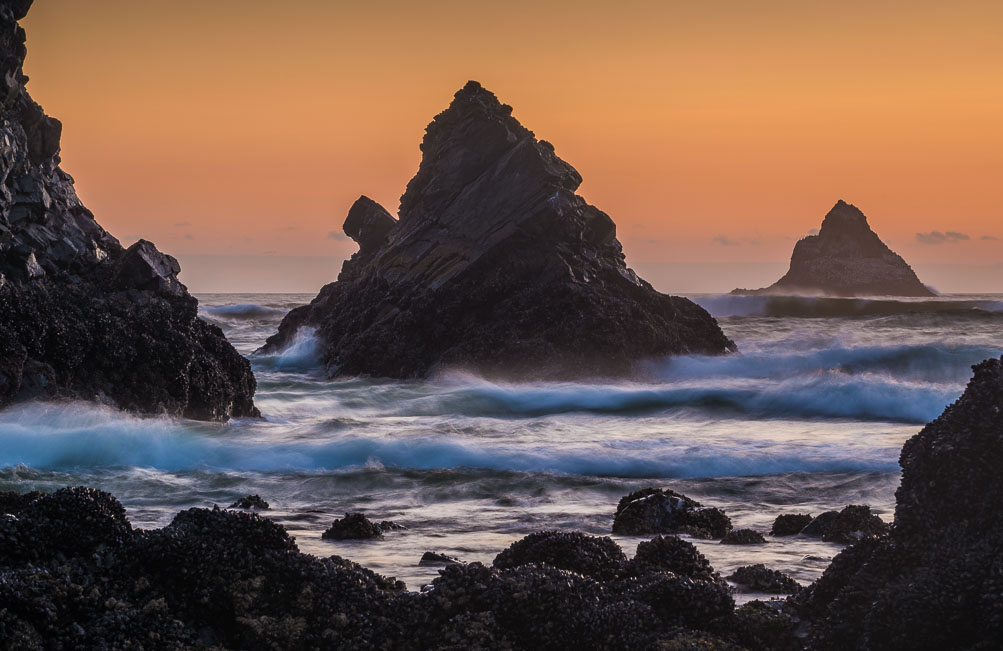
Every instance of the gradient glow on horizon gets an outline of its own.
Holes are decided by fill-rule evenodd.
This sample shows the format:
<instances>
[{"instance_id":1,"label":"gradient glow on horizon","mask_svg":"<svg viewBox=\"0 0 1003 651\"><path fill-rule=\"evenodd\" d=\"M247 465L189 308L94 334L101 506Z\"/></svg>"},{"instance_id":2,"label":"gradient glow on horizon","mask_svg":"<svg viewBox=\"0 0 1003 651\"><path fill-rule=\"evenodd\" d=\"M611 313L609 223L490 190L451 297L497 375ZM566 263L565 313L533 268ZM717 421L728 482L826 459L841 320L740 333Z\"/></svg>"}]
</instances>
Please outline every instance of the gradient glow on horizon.
<instances>
[{"instance_id":1,"label":"gradient glow on horizon","mask_svg":"<svg viewBox=\"0 0 1003 651\"><path fill-rule=\"evenodd\" d=\"M38 0L27 17L29 92L63 124L63 167L76 178L78 193L104 226L127 244L142 236L183 261L225 256L245 261L301 255L331 261L327 281L356 246L337 235L351 202L364 193L395 212L405 185L417 168L424 127L468 79L476 79L514 109L514 115L582 173L581 195L614 217L631 266L724 263L720 291L751 284L749 268L782 269L796 240L815 228L838 198L862 208L876 232L933 284L924 264L998 265L1003 259L1003 3L591 2L426 3L229 0L93 0ZM287 277L261 289L316 291L314 275L294 282ZM664 290L688 290L668 277L655 285ZM183 275L196 292L211 285Z\"/></svg>"}]
</instances>

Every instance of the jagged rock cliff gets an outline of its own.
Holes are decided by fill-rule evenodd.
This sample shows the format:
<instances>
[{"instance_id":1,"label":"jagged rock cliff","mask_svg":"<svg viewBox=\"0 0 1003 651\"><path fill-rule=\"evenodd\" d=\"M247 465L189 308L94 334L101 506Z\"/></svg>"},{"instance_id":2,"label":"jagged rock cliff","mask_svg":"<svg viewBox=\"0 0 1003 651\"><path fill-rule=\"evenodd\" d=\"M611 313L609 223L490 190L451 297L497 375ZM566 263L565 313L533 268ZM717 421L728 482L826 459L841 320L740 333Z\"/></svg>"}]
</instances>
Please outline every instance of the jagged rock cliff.
<instances>
[{"instance_id":1,"label":"jagged rock cliff","mask_svg":"<svg viewBox=\"0 0 1003 651\"><path fill-rule=\"evenodd\" d=\"M22 66L26 52L24 31L17 23L29 10L31 0L0 0L0 279L0 406L24 399L54 397L94 399L143 412L179 414L194 418L218 420L257 413L252 400L256 384L248 363L227 342L220 329L196 318L197 302L177 279L180 267L174 258L161 253L145 239L126 249L97 223L75 194L72 178L59 167L60 122L46 115L27 93Z\"/></svg>"},{"instance_id":2,"label":"jagged rock cliff","mask_svg":"<svg viewBox=\"0 0 1003 651\"><path fill-rule=\"evenodd\" d=\"M494 375L526 378L627 374L640 359L680 353L720 354L735 348L708 313L687 299L662 295L627 267L612 219L574 193L582 181L577 171L555 154L553 145L537 139L511 115L512 109L475 82L469 82L427 128L421 147L422 163L401 199L398 221L378 204L363 196L351 208L343 229L361 248L344 266L337 281L324 287L313 303L290 312L265 349L282 348L302 327L314 327L324 344L323 359L331 375L424 376L442 367L463 367Z\"/></svg>"},{"instance_id":3,"label":"jagged rock cliff","mask_svg":"<svg viewBox=\"0 0 1003 651\"><path fill-rule=\"evenodd\" d=\"M843 551L803 600L801 613L813 623L812 649L950 649L999 648L1003 633L1003 503L1003 359L991 359L974 366L974 376L961 398L904 444L900 459L903 481L898 489L895 522L889 537L860 543Z\"/></svg>"},{"instance_id":4,"label":"jagged rock cliff","mask_svg":"<svg viewBox=\"0 0 1003 651\"><path fill-rule=\"evenodd\" d=\"M889 249L871 229L864 214L854 206L839 200L824 218L819 233L802 239L795 245L788 273L771 286L757 290L736 289L733 293L742 294L758 293L767 294L822 294L840 296L876 296L880 295L925 297L936 295L920 282L914 271L901 257Z\"/></svg>"}]
</instances>

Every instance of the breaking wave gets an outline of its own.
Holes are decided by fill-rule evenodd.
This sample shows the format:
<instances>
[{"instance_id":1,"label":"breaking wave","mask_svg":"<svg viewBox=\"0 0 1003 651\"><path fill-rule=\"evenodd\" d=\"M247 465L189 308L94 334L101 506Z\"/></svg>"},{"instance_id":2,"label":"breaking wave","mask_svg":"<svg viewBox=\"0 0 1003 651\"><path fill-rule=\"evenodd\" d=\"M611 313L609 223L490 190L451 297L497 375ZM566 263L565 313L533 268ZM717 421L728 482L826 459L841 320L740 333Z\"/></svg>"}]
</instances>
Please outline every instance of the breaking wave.
<instances>
[{"instance_id":1,"label":"breaking wave","mask_svg":"<svg viewBox=\"0 0 1003 651\"><path fill-rule=\"evenodd\" d=\"M218 305L206 306L202 308L204 312L216 318L238 320L244 319L249 320L276 319L287 313L287 309L272 307L251 303L244 304Z\"/></svg>"}]
</instances>

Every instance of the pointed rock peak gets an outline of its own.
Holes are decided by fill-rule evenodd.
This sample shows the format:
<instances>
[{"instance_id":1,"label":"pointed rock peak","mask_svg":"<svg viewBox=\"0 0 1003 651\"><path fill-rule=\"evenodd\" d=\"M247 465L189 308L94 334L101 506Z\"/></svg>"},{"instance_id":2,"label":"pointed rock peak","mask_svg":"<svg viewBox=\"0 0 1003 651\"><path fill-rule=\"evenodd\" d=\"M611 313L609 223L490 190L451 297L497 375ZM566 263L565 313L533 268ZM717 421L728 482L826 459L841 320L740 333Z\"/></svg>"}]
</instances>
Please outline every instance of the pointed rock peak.
<instances>
[{"instance_id":1,"label":"pointed rock peak","mask_svg":"<svg viewBox=\"0 0 1003 651\"><path fill-rule=\"evenodd\" d=\"M826 215L822 223L820 235L829 228L835 227L862 226L870 231L866 217L858 208L841 200L840 199Z\"/></svg>"}]
</instances>

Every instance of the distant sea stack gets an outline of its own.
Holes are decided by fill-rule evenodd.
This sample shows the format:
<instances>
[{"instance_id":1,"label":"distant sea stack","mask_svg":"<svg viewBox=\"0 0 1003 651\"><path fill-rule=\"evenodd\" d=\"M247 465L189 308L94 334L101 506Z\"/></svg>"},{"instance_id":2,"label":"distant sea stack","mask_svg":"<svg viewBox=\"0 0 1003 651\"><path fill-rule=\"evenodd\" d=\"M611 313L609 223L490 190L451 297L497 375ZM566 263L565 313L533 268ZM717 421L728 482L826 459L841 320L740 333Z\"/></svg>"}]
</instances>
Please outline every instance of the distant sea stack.
<instances>
[{"instance_id":1,"label":"distant sea stack","mask_svg":"<svg viewBox=\"0 0 1003 651\"><path fill-rule=\"evenodd\" d=\"M441 368L466 368L492 376L525 379L627 374L642 359L675 354L721 354L736 349L709 313L687 299L661 294L627 267L613 219L574 193L583 180L575 169L556 155L552 144L535 138L492 93L471 80L425 130L420 167L400 200L399 219L365 196L352 205L343 229L361 248L344 265L337 281L324 287L312 303L289 313L264 349L282 349L303 327L313 327L323 344L323 360L330 374L408 378L425 376Z\"/></svg>"},{"instance_id":2,"label":"distant sea stack","mask_svg":"<svg viewBox=\"0 0 1003 651\"><path fill-rule=\"evenodd\" d=\"M249 364L226 340L221 330L197 318L197 302L176 277L181 268L173 257L160 253L152 243L142 240L126 249L97 223L75 194L72 178L59 168L61 125L28 96L22 66L26 52L24 31L17 23L32 5L30 0L0 0L0 58L2 98L0 105L0 407L25 399L48 398L94 399L138 412L178 414L197 419L214 420L258 414L252 399L256 386Z\"/></svg>"},{"instance_id":3,"label":"distant sea stack","mask_svg":"<svg viewBox=\"0 0 1003 651\"><path fill-rule=\"evenodd\" d=\"M914 271L902 258L887 247L868 225L866 216L853 205L839 200L824 218L819 233L802 239L795 245L788 273L771 286L758 290L736 289L732 294L821 294L837 296L885 296L928 297L936 295L920 282Z\"/></svg>"}]
</instances>

